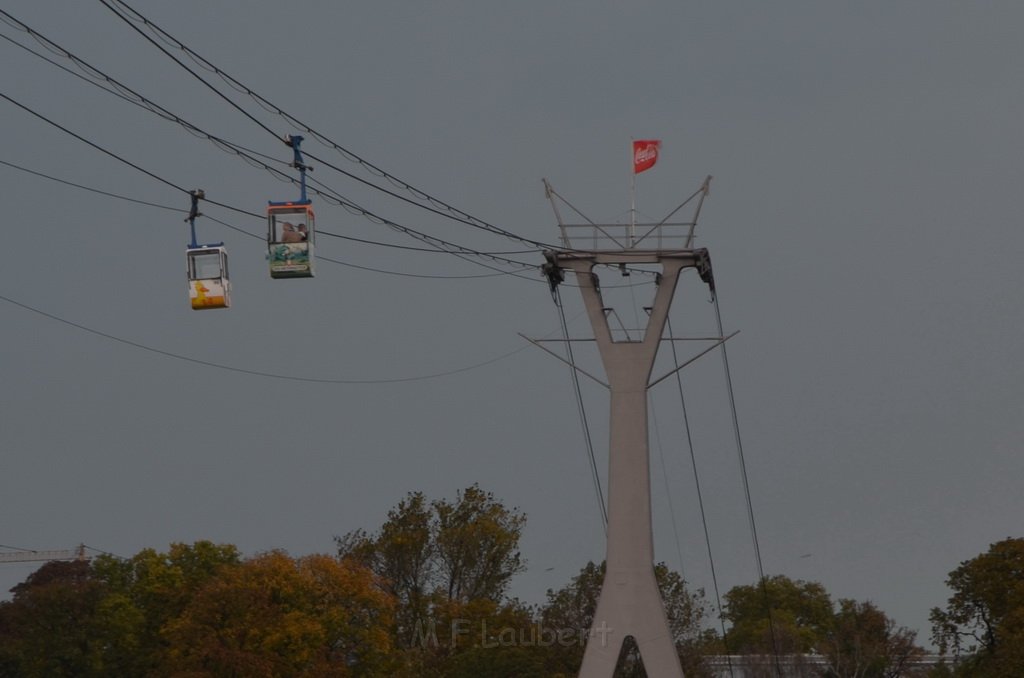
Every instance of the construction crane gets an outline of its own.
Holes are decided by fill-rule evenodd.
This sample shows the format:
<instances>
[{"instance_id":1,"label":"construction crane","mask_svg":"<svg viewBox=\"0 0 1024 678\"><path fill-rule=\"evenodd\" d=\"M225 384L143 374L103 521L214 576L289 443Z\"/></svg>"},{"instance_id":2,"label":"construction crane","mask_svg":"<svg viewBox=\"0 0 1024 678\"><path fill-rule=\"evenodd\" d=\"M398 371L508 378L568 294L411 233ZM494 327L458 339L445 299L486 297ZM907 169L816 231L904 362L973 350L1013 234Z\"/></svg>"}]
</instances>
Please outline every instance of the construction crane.
<instances>
[{"instance_id":1,"label":"construction crane","mask_svg":"<svg viewBox=\"0 0 1024 678\"><path fill-rule=\"evenodd\" d=\"M86 546L80 543L75 549L40 551L23 549L10 553L0 553L0 563L27 562L89 560L85 553Z\"/></svg>"}]
</instances>

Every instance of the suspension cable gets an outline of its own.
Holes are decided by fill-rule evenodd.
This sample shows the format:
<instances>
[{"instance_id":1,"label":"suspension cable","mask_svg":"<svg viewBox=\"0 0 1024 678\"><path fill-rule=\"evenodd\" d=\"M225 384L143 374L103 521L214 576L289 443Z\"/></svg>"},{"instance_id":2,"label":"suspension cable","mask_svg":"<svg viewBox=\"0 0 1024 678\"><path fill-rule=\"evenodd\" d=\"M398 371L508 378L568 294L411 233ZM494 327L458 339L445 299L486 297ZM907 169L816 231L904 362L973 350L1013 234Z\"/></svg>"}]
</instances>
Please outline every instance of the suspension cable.
<instances>
[{"instance_id":1,"label":"suspension cable","mask_svg":"<svg viewBox=\"0 0 1024 678\"><path fill-rule=\"evenodd\" d=\"M670 341L671 350L674 364L676 368L675 379L681 407L687 445L689 452L705 541L707 551L718 614L724 645L727 634L724 617L722 613L722 603L708 525L695 452L681 377L681 372L678 368L679 362L677 349L674 341ZM669 337L674 337L670 318L666 318ZM727 662L730 676L734 675L732 664L727 651ZM719 330L719 336L723 336Z\"/></svg>"},{"instance_id":2,"label":"suspension cable","mask_svg":"<svg viewBox=\"0 0 1024 678\"><path fill-rule=\"evenodd\" d=\"M260 377L309 383L344 385L392 384L435 379L454 375L484 367L505 359L525 350L524 346L478 363L442 372L403 377L368 379L306 377L287 374L275 373L232 366L192 357L157 348L101 331L42 310L0 294L0 300L44 317L94 335L128 346L174 359L216 369Z\"/></svg>"},{"instance_id":3,"label":"suspension cable","mask_svg":"<svg viewBox=\"0 0 1024 678\"><path fill-rule=\"evenodd\" d=\"M668 503L677 555L679 562L679 572L686 582L686 575L677 519L668 478L668 472L665 460L664 448L661 440L660 429L652 396L648 392L648 408L651 416L656 445L658 450L666 496Z\"/></svg>"},{"instance_id":4,"label":"suspension cable","mask_svg":"<svg viewBox=\"0 0 1024 678\"><path fill-rule=\"evenodd\" d=\"M167 120L175 122L191 133L210 141L219 148L233 153L255 167L264 169L280 180L292 183L299 183L294 177L254 157L259 154L207 132L148 99L70 52L1 9L0 14L6 23L27 33L50 50L72 61L83 71L113 87L118 91L100 87L106 91L141 106ZM529 264L493 254L479 251L440 239L401 225L377 215L348 200L321 182L316 182L323 190L312 189L322 198L372 222L387 226L431 246L434 250L458 256L464 255L490 259L496 262L510 264L521 270L532 268ZM112 154L12 100L11 101L53 125L108 154ZM213 201L206 202L252 216L262 216ZM117 156L113 156L139 170L155 176ZM504 274L510 273L477 262L473 262ZM140 30L129 22L134 31ZM186 193L186 189L173 186ZM35 56L42 56L28 49ZM88 80L94 84L100 85L94 80Z\"/></svg>"},{"instance_id":5,"label":"suspension cable","mask_svg":"<svg viewBox=\"0 0 1024 678\"><path fill-rule=\"evenodd\" d=\"M575 364L574 353L569 335L565 313L560 294L559 289L556 285L552 291L552 295L559 312L560 322L567 351L571 375L587 451L589 464L599 507L603 528L607 534L608 519L604 496L596 461L593 442L584 404L579 378Z\"/></svg>"},{"instance_id":6,"label":"suspension cable","mask_svg":"<svg viewBox=\"0 0 1024 678\"><path fill-rule=\"evenodd\" d=\"M756 526L755 516L739 425L737 410L725 342L720 347L736 446L740 468L745 501L760 584L766 603L770 633L777 676L782 678L779 649L763 565ZM718 296L715 292L713 300L719 337L724 334Z\"/></svg>"},{"instance_id":7,"label":"suspension cable","mask_svg":"<svg viewBox=\"0 0 1024 678\"><path fill-rule=\"evenodd\" d=\"M470 215L388 173L333 141L296 118L226 73L167 32L122 0L112 0L123 9L116 8L107 0L99 0L103 5L201 82L264 129L279 137L274 133L161 46L132 22L139 22L200 64L217 75L239 92L245 93L267 111L274 113L300 128L352 161L357 163L372 174L385 179L419 199L443 209L447 217L471 226L533 246L551 249L551 245L529 239ZM371 186L386 193L384 188L367 182ZM412 203L422 208L434 210L420 203ZM335 170L350 175L339 168L329 165Z\"/></svg>"}]
</instances>

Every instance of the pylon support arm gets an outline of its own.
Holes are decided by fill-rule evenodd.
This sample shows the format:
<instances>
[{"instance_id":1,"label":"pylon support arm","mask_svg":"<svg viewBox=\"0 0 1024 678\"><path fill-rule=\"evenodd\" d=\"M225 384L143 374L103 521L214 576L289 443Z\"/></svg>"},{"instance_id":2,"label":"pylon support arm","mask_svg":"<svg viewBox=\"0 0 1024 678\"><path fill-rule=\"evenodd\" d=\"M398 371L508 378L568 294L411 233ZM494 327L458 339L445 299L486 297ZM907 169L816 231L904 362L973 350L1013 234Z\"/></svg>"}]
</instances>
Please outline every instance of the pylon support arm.
<instances>
[{"instance_id":1,"label":"pylon support arm","mask_svg":"<svg viewBox=\"0 0 1024 678\"><path fill-rule=\"evenodd\" d=\"M731 334L721 338L712 345L707 348L666 374L653 381L648 384L648 389L652 388L660 382L677 373L686 367L735 336L739 333L739 329Z\"/></svg>"},{"instance_id":2,"label":"pylon support arm","mask_svg":"<svg viewBox=\"0 0 1024 678\"><path fill-rule=\"evenodd\" d=\"M556 353L545 347L539 342L526 336L521 333L518 333L522 338L561 361L575 370L599 384L607 389L610 389L609 384L592 375Z\"/></svg>"}]
</instances>

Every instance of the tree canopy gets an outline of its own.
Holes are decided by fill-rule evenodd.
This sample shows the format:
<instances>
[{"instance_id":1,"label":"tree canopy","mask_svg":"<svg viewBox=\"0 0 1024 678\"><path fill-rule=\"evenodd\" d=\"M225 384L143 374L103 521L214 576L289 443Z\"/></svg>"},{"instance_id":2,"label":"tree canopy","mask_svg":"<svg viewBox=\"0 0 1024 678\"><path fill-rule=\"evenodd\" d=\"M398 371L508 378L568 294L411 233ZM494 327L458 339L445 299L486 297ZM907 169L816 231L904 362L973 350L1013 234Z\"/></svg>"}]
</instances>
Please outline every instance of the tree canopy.
<instances>
[{"instance_id":1,"label":"tree canopy","mask_svg":"<svg viewBox=\"0 0 1024 678\"><path fill-rule=\"evenodd\" d=\"M944 608L933 608L930 616L933 627L933 640L943 652L950 651L960 662L957 672L962 675L990 676L996 678L1024 675L1024 538L1008 538L991 545L988 551L962 563L948 575L947 584L953 593Z\"/></svg>"},{"instance_id":2,"label":"tree canopy","mask_svg":"<svg viewBox=\"0 0 1024 678\"><path fill-rule=\"evenodd\" d=\"M532 606L509 596L510 581L527 566L519 548L527 516L473 484L448 501L413 492L399 500L376 531L357 530L335 538L337 553L294 557L279 549L244 557L235 546L204 541L171 544L165 552L147 548L126 559L103 555L88 561L48 562L12 589L13 599L0 602L0 678L214 676L449 678L480 676L563 678L577 675L603 581L604 564L588 562L561 588L548 591L545 601ZM675 571L653 564L675 644L688 678L710 675L704 664L706 655L741 654L761 656L765 675L774 675L773 655L790 655L786 663L814 654L814 672L828 678L891 678L914 675L910 667L923 653L913 632L898 625L871 601L833 600L822 585L777 575L729 590L723 598L724 636L711 629L712 606ZM953 592L945 608L932 610L934 641L960 661L928 675L1006 677L1024 675L1024 539L1006 539L951 572L947 583ZM641 654L634 645L624 645L617 677L644 678Z\"/></svg>"},{"instance_id":3,"label":"tree canopy","mask_svg":"<svg viewBox=\"0 0 1024 678\"><path fill-rule=\"evenodd\" d=\"M910 661L925 654L915 642L917 633L897 625L872 603L840 598L837 607L821 583L797 581L779 575L766 578L758 585L733 587L725 596L724 618L732 624L726 636L726 647L734 654L759 654L771 658L781 655L819 655L827 660L829 676L836 678L886 678L904 675Z\"/></svg>"}]
</instances>

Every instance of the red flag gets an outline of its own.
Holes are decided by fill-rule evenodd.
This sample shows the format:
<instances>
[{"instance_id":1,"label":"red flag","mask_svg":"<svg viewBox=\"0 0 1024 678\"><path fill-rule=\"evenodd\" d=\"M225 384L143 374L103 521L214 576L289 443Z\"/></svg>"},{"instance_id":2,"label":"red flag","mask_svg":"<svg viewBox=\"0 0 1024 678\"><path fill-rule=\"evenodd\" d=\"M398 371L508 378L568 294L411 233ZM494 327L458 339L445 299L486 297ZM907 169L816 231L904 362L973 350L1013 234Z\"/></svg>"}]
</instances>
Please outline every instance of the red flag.
<instances>
[{"instance_id":1,"label":"red flag","mask_svg":"<svg viewBox=\"0 0 1024 678\"><path fill-rule=\"evenodd\" d=\"M661 144L661 140L633 140L633 170L635 174L645 171L654 166L657 160Z\"/></svg>"}]
</instances>

